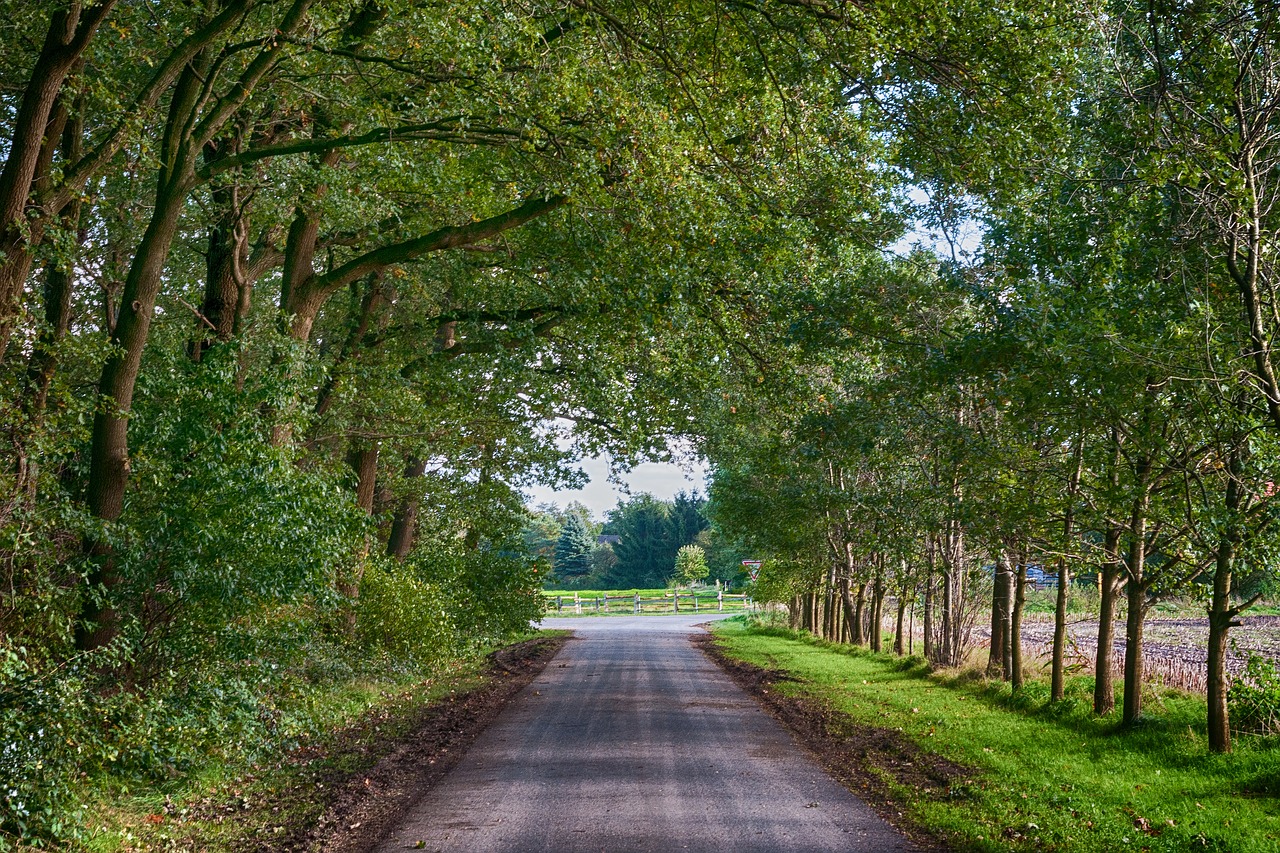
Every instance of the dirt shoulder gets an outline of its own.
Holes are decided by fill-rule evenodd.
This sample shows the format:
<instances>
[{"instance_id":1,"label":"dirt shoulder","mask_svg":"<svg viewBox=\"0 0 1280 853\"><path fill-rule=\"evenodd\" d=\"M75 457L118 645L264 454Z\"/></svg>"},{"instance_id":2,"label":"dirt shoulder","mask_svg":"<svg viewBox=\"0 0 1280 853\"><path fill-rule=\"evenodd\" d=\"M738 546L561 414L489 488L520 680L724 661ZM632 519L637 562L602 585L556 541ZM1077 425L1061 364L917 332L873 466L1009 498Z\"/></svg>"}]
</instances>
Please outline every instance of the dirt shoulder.
<instances>
[{"instance_id":1,"label":"dirt shoulder","mask_svg":"<svg viewBox=\"0 0 1280 853\"><path fill-rule=\"evenodd\" d=\"M235 846L240 851L363 851L374 847L411 805L419 800L450 770L511 699L531 682L570 638L564 637L535 638L491 653L484 683L479 688L455 694L420 709L407 734L353 729L327 748L321 762L331 767L314 785L283 791L269 801L257 803L257 813L279 815L283 824L269 833L256 833ZM326 801L318 819L308 819L305 826L284 816L315 811L294 808L299 797Z\"/></svg>"},{"instance_id":2,"label":"dirt shoulder","mask_svg":"<svg viewBox=\"0 0 1280 853\"><path fill-rule=\"evenodd\" d=\"M947 798L956 785L973 776L973 770L923 751L900 732L858 724L846 716L812 699L785 694L773 688L777 683L796 680L784 671L765 669L726 656L709 633L693 636L692 641L738 685L752 695L771 716L784 725L815 757L828 773L905 835L922 851L938 853L951 849L935 836L908 820L893 785L912 790L915 797Z\"/></svg>"}]
</instances>

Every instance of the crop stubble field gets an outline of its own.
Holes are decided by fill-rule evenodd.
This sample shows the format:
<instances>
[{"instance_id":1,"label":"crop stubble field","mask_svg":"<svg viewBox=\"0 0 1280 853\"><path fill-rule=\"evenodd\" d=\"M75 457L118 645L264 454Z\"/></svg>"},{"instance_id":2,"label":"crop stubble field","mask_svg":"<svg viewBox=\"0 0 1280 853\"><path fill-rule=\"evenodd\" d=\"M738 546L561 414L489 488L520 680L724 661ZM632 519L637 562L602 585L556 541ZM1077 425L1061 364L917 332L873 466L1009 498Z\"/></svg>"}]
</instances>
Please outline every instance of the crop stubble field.
<instances>
[{"instance_id":1,"label":"crop stubble field","mask_svg":"<svg viewBox=\"0 0 1280 853\"><path fill-rule=\"evenodd\" d=\"M1207 617L1152 617L1147 620L1144 632L1144 658L1148 680L1161 680L1170 686L1195 692L1205 692L1208 631ZM1229 670L1237 672L1243 670L1249 651L1280 663L1280 616L1272 615L1241 616L1242 625L1231 630L1233 646L1228 656ZM1068 620L1068 658L1086 668L1091 667L1096 655L1098 620L1077 617ZM1023 624L1024 647L1027 653L1047 658L1052 647L1053 623L1051 619L1036 618ZM1114 662L1119 674L1126 647L1124 622L1115 623ZM985 642L989 635L983 630L980 638Z\"/></svg>"}]
</instances>

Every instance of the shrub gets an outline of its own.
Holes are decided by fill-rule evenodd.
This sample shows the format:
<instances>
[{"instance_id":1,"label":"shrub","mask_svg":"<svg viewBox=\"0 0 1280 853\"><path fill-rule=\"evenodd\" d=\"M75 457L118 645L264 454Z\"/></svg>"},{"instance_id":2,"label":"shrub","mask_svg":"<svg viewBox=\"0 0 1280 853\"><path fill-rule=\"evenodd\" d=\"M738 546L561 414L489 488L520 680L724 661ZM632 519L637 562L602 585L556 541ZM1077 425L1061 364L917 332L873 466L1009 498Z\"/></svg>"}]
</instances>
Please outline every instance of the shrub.
<instances>
[{"instance_id":1,"label":"shrub","mask_svg":"<svg viewBox=\"0 0 1280 853\"><path fill-rule=\"evenodd\" d=\"M1276 669L1274 662L1255 653L1250 653L1244 671L1233 680L1228 692L1228 706L1233 729L1243 733L1268 734L1280 733L1280 673Z\"/></svg>"},{"instance_id":2,"label":"shrub","mask_svg":"<svg viewBox=\"0 0 1280 853\"><path fill-rule=\"evenodd\" d=\"M459 639L451 600L439 586L426 582L415 576L411 568L391 561L378 560L370 563L364 573L357 610L356 630L358 638L367 646L419 663L432 663L448 658L458 651Z\"/></svg>"}]
</instances>

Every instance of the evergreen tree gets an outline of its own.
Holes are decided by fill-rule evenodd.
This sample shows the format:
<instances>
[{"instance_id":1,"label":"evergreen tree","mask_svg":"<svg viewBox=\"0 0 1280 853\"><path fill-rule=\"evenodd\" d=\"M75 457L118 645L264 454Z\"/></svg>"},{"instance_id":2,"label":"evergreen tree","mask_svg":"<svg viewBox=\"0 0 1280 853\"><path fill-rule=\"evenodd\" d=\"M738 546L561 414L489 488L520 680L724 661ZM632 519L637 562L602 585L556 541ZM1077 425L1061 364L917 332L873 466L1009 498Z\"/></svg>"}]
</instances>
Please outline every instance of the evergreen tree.
<instances>
[{"instance_id":1,"label":"evergreen tree","mask_svg":"<svg viewBox=\"0 0 1280 853\"><path fill-rule=\"evenodd\" d=\"M595 542L582 515L577 513L569 513L556 545L554 560L554 569L559 577L566 580L578 579L590 573L593 566L592 558Z\"/></svg>"}]
</instances>

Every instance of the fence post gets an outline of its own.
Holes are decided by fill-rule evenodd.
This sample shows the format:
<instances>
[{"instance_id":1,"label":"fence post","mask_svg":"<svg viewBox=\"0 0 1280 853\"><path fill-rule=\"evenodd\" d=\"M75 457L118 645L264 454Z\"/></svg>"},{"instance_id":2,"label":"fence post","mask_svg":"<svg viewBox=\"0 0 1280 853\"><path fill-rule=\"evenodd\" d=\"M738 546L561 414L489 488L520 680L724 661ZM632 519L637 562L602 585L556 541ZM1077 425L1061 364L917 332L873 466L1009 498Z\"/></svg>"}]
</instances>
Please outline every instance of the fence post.
<instances>
[{"instance_id":1,"label":"fence post","mask_svg":"<svg viewBox=\"0 0 1280 853\"><path fill-rule=\"evenodd\" d=\"M696 593L694 593L694 612L698 612L699 608L699 604L698 597Z\"/></svg>"},{"instance_id":2,"label":"fence post","mask_svg":"<svg viewBox=\"0 0 1280 853\"><path fill-rule=\"evenodd\" d=\"M582 611L579 594L576 590L574 593L574 605L575 613L579 615L583 612Z\"/></svg>"},{"instance_id":3,"label":"fence post","mask_svg":"<svg viewBox=\"0 0 1280 853\"><path fill-rule=\"evenodd\" d=\"M634 612L638 614L641 612L641 607L640 596L638 592L634 596Z\"/></svg>"},{"instance_id":4,"label":"fence post","mask_svg":"<svg viewBox=\"0 0 1280 853\"><path fill-rule=\"evenodd\" d=\"M557 612L562 612L563 606L562 596L557 596Z\"/></svg>"},{"instance_id":5,"label":"fence post","mask_svg":"<svg viewBox=\"0 0 1280 853\"><path fill-rule=\"evenodd\" d=\"M603 594L603 611L608 614L608 597L607 592Z\"/></svg>"},{"instance_id":6,"label":"fence post","mask_svg":"<svg viewBox=\"0 0 1280 853\"><path fill-rule=\"evenodd\" d=\"M677 591L673 593L673 612L679 613L678 607L679 593Z\"/></svg>"},{"instance_id":7,"label":"fence post","mask_svg":"<svg viewBox=\"0 0 1280 853\"><path fill-rule=\"evenodd\" d=\"M718 611L723 611L723 591L718 589L717 596Z\"/></svg>"}]
</instances>

